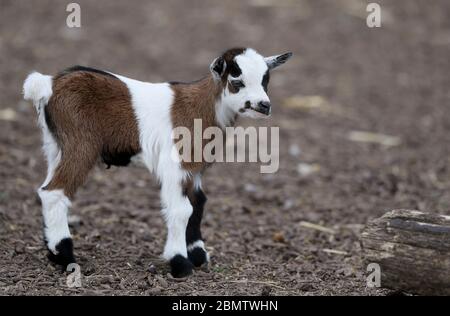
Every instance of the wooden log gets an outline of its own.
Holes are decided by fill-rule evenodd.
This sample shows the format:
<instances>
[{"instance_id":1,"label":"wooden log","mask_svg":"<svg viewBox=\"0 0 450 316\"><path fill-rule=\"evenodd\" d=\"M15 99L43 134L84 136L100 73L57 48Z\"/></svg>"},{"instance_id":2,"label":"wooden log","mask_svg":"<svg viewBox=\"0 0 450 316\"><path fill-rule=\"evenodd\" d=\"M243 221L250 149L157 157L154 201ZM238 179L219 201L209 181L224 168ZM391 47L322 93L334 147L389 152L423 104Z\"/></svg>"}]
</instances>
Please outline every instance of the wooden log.
<instances>
[{"instance_id":1,"label":"wooden log","mask_svg":"<svg viewBox=\"0 0 450 316\"><path fill-rule=\"evenodd\" d=\"M381 272L380 286L382 287L413 294L430 295L450 295L450 216L444 216L409 210L394 210L377 219L371 221L363 231L361 238L365 266L371 263L379 264Z\"/></svg>"}]
</instances>

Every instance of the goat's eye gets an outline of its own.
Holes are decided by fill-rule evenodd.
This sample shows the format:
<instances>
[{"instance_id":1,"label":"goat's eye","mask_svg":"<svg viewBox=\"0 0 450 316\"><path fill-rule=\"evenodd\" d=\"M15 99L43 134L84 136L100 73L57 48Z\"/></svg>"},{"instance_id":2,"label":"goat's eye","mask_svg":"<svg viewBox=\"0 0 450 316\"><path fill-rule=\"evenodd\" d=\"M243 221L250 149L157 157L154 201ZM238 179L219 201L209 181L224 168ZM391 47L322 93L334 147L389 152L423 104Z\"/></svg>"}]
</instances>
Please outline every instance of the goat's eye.
<instances>
[{"instance_id":1,"label":"goat's eye","mask_svg":"<svg viewBox=\"0 0 450 316\"><path fill-rule=\"evenodd\" d=\"M242 81L238 80L233 80L235 81L231 81L231 84L234 89L238 90L245 87L244 83Z\"/></svg>"}]
</instances>

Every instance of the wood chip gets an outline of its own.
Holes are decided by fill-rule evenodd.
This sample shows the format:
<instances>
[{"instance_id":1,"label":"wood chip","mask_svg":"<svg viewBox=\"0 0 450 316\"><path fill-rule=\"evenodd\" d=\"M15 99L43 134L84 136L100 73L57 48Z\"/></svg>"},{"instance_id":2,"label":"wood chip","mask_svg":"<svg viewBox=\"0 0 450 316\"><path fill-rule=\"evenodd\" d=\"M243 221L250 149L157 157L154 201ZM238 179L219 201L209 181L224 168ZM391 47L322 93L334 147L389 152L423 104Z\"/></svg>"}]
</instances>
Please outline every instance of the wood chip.
<instances>
[{"instance_id":1,"label":"wood chip","mask_svg":"<svg viewBox=\"0 0 450 316\"><path fill-rule=\"evenodd\" d=\"M332 234L336 234L336 231L330 228L325 227L320 225L304 221L303 221L298 224L302 227L303 227L320 231L325 233Z\"/></svg>"},{"instance_id":2,"label":"wood chip","mask_svg":"<svg viewBox=\"0 0 450 316\"><path fill-rule=\"evenodd\" d=\"M315 163L314 164L300 163L299 163L297 167L297 172L298 170L299 175L306 177L311 175L319 171L320 171L320 165Z\"/></svg>"},{"instance_id":3,"label":"wood chip","mask_svg":"<svg viewBox=\"0 0 450 316\"><path fill-rule=\"evenodd\" d=\"M380 134L368 132L358 131L353 131L348 134L348 139L355 142L372 143L374 143L389 147L392 147L397 146L401 144L401 138L399 137Z\"/></svg>"},{"instance_id":4,"label":"wood chip","mask_svg":"<svg viewBox=\"0 0 450 316\"><path fill-rule=\"evenodd\" d=\"M320 108L325 107L329 104L328 103L323 97L319 96L294 96L288 98L284 100L283 105L286 107L290 108L308 110Z\"/></svg>"}]
</instances>

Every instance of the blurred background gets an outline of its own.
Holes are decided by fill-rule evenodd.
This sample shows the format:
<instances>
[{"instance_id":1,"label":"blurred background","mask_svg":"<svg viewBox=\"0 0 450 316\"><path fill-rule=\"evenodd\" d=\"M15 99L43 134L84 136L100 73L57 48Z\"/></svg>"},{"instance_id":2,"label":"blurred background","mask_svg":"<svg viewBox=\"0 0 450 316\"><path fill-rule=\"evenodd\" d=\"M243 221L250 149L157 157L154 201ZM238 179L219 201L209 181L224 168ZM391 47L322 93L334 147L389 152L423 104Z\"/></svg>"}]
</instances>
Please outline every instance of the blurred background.
<instances>
[{"instance_id":1,"label":"blurred background","mask_svg":"<svg viewBox=\"0 0 450 316\"><path fill-rule=\"evenodd\" d=\"M450 210L450 18L450 2L418 0L376 1L382 8L381 28L369 28L366 24L368 1L358 0L134 1L77 1L81 7L81 28L67 28L67 1L34 1L0 0L0 294L113 294L180 295L203 294L228 295L243 294L330 295L387 294L365 287L365 267L361 264L359 236L366 222L392 209L405 208L447 214ZM234 46L249 46L268 56L292 50L294 58L272 73L269 91L274 106L272 120L255 123L280 127L280 169L276 174L260 175L258 164L217 164L205 175L204 186L209 199L204 220L204 237L212 258L211 264L184 282L174 282L158 259L164 245L165 227L159 212L158 184L143 168L96 168L73 202L71 223L76 253L84 276L82 289L70 289L64 286L63 275L47 262L41 234L42 223L36 189L44 179L46 167L41 151L41 139L33 106L21 100L21 87L26 76L32 69L51 75L71 65L79 64L107 70L144 81L195 80L207 73L210 62L223 51ZM256 124L252 121L239 121L242 125Z\"/></svg>"}]
</instances>

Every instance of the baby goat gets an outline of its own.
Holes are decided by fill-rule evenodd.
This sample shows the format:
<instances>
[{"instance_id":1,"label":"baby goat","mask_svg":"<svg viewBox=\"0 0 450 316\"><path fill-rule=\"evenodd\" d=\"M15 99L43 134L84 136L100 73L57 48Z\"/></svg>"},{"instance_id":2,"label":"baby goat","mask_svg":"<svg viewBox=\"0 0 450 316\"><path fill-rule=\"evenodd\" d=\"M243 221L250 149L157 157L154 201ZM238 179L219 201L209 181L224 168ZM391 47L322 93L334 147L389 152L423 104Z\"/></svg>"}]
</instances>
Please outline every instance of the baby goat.
<instances>
[{"instance_id":1,"label":"baby goat","mask_svg":"<svg viewBox=\"0 0 450 316\"><path fill-rule=\"evenodd\" d=\"M251 48L236 48L227 51L211 63L209 76L191 83L178 83L172 82L152 84L131 79L105 71L79 66L70 68L53 77L36 73L30 74L25 81L23 89L25 99L33 102L38 114L38 121L43 133L43 147L48 166L46 179L38 191L42 203L45 239L52 260L64 266L74 262L73 245L68 225L67 214L76 190L85 180L89 172L100 158L107 165L126 166L134 156L140 155L148 169L156 174L161 184L161 203L168 230L163 257L170 262L173 277L183 277L190 274L194 266L200 266L209 260L202 238L200 227L206 197L201 188L201 176L207 164L202 162L180 162L170 156L174 142L171 135L174 127L193 128L194 119L202 119L203 129L212 126L217 126L223 129L234 124L236 116L259 117L270 116L271 106L267 93L270 70L286 62L293 55L289 53L265 58Z\"/></svg>"}]
</instances>

